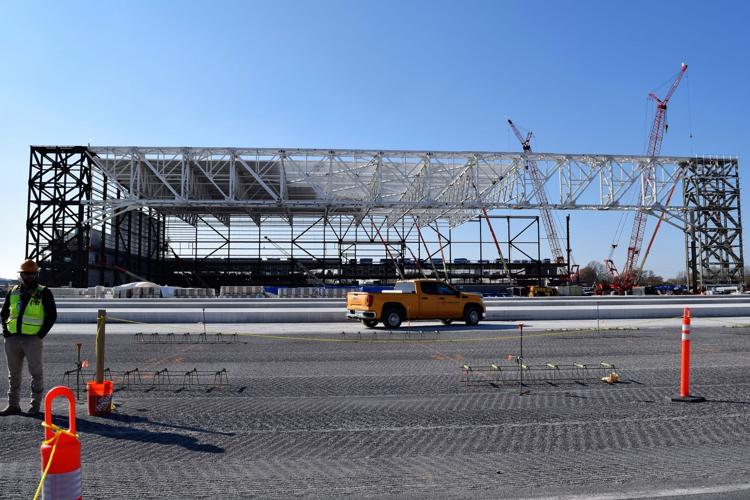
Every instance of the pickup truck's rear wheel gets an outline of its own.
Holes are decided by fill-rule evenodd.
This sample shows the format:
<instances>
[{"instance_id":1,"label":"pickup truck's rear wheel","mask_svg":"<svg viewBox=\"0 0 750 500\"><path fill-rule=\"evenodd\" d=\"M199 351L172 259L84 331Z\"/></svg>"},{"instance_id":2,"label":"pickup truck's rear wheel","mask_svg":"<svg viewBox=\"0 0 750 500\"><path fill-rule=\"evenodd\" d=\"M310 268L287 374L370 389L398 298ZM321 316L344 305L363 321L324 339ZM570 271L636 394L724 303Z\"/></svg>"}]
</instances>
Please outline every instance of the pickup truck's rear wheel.
<instances>
[{"instance_id":1,"label":"pickup truck's rear wheel","mask_svg":"<svg viewBox=\"0 0 750 500\"><path fill-rule=\"evenodd\" d=\"M377 325L378 321L376 320L362 320L363 325L368 328L373 328Z\"/></svg>"},{"instance_id":2,"label":"pickup truck's rear wheel","mask_svg":"<svg viewBox=\"0 0 750 500\"><path fill-rule=\"evenodd\" d=\"M402 313L398 309L394 308L389 308L384 310L382 319L385 327L389 329L397 329L402 322Z\"/></svg>"},{"instance_id":3,"label":"pickup truck's rear wheel","mask_svg":"<svg viewBox=\"0 0 750 500\"><path fill-rule=\"evenodd\" d=\"M466 307L464 314L464 320L466 325L473 326L478 324L481 317L481 310L477 307Z\"/></svg>"},{"instance_id":4,"label":"pickup truck's rear wheel","mask_svg":"<svg viewBox=\"0 0 750 500\"><path fill-rule=\"evenodd\" d=\"M440 319L441 323L445 325L449 325L452 324L453 320L451 319Z\"/></svg>"}]
</instances>

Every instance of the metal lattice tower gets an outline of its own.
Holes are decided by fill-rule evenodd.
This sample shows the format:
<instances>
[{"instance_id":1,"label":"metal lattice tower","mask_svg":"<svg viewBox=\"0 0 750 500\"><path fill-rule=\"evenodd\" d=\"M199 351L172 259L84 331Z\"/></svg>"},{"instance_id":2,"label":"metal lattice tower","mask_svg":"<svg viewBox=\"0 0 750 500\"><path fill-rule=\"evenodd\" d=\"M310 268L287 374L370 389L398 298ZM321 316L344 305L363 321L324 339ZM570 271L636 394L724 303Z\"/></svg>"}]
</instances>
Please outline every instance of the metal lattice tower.
<instances>
[{"instance_id":1,"label":"metal lattice tower","mask_svg":"<svg viewBox=\"0 0 750 500\"><path fill-rule=\"evenodd\" d=\"M684 205L690 208L688 230L685 234L688 277L691 288L697 288L711 285L744 283L744 266L740 201L739 167L737 159L697 158L689 164L683 187Z\"/></svg>"},{"instance_id":2,"label":"metal lattice tower","mask_svg":"<svg viewBox=\"0 0 750 500\"><path fill-rule=\"evenodd\" d=\"M89 247L90 226L87 222L91 217L90 200L94 198L92 191L92 163L90 154L85 147L56 148L52 147L32 147L30 154L26 232L27 257L40 261L45 261L47 270L58 283L80 283L85 281L88 263L84 251Z\"/></svg>"}]
</instances>

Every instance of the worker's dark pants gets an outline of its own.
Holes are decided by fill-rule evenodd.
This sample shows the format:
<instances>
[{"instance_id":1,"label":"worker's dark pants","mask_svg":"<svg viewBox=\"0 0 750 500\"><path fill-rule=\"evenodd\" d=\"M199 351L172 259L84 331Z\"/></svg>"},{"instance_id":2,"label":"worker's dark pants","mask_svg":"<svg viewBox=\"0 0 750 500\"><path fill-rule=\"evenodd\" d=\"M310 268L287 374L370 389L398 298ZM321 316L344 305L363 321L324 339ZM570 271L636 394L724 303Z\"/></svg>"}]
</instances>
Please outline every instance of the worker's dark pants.
<instances>
[{"instance_id":1,"label":"worker's dark pants","mask_svg":"<svg viewBox=\"0 0 750 500\"><path fill-rule=\"evenodd\" d=\"M38 408L43 400L43 340L36 335L14 334L4 339L4 346L8 364L9 380L8 403L12 406L20 406L20 393L22 377L23 359L27 358L28 370L32 377L31 386L31 405Z\"/></svg>"}]
</instances>

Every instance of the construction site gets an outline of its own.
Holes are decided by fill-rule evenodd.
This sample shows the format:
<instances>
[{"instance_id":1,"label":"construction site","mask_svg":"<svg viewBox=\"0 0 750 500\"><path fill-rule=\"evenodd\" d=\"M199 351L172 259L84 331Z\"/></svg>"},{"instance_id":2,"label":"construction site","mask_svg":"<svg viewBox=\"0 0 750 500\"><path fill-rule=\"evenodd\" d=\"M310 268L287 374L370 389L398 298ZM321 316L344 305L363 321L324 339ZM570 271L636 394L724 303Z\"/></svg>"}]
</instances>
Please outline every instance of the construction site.
<instances>
[{"instance_id":1,"label":"construction site","mask_svg":"<svg viewBox=\"0 0 750 500\"><path fill-rule=\"evenodd\" d=\"M686 287L695 294L717 286L744 287L744 269L740 208L739 164L735 157L659 157L665 132L667 104L688 68L684 63L665 96L650 95L657 104L645 156L532 153L532 133L523 134L511 120L507 120L522 149L521 153L479 152L223 148L31 146L26 231L26 256L40 263L43 282L59 287L117 286L137 280L182 287L220 290L221 286L330 286L391 285L398 279L433 276L473 290L506 294L516 285L576 285L579 265L573 262L568 218L562 225L554 211L630 211L634 218L624 264L618 268L612 256L616 243L604 261L609 277L596 285L597 294L632 294L662 223L683 231ZM647 218L658 221L645 246ZM531 215L511 215L499 211L533 210Z\"/></svg>"},{"instance_id":2,"label":"construction site","mask_svg":"<svg viewBox=\"0 0 750 500\"><path fill-rule=\"evenodd\" d=\"M556 231L550 210L624 210L681 228L685 235L685 266L691 291L710 285L742 285L744 268L741 243L738 171L737 159L510 153L393 151L389 152L235 149L110 148L33 146L30 153L27 234L27 256L40 262L43 279L52 286L114 286L140 279L170 285L210 288L237 285L323 286L330 285L391 284L400 277L430 275L464 284L575 283L576 268L570 259L570 238ZM619 274L612 261L606 261L614 277L622 277L621 294L635 285L646 223L637 220L626 263ZM517 208L541 210L541 215L488 215L486 211ZM453 232L466 225L472 238L453 239ZM625 202L634 190L643 194L635 205ZM681 201L672 197L678 185L682 192ZM542 248L540 234L550 243ZM559 187L560 193L550 193L550 187Z\"/></svg>"},{"instance_id":3,"label":"construction site","mask_svg":"<svg viewBox=\"0 0 750 500\"><path fill-rule=\"evenodd\" d=\"M73 481L78 498L333 498L637 498L700 495L742 498L750 492L747 467L750 346L750 296L745 293L739 159L731 156L662 156L667 107L688 68L683 63L663 94L649 96L654 106L645 153L629 154L535 152L532 135L507 118L517 151L450 151L310 148L30 145L24 255L39 265L38 279L55 294L58 321L45 341L45 385L51 392L42 419L16 414L0 419L0 488L3 498L66 498L57 485ZM625 259L616 263L616 243L601 251L605 275L585 287L569 221L580 213L627 213ZM641 280L654 244L665 225L684 234L684 245L672 254L685 271L680 295L656 292ZM69 471L52 464L56 447L77 455ZM37 442L43 434L41 472ZM3 376L0 392L10 389Z\"/></svg>"}]
</instances>

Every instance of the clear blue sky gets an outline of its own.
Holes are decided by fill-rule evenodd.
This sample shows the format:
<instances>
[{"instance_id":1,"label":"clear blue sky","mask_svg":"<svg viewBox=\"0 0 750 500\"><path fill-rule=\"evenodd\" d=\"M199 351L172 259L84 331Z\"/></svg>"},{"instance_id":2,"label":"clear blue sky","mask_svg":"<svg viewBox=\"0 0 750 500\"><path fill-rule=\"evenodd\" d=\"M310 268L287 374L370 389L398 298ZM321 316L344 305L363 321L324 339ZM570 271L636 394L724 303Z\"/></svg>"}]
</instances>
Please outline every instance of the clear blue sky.
<instances>
[{"instance_id":1,"label":"clear blue sky","mask_svg":"<svg viewBox=\"0 0 750 500\"><path fill-rule=\"evenodd\" d=\"M451 2L426 1L204 2L0 2L0 163L4 177L0 186L4 223L0 255L0 276L13 277L24 252L29 144L294 147L460 150L519 150L503 119L508 116L535 132L536 151L640 154L644 151L646 96L675 74L683 60L689 64L688 79L677 91L669 111L669 128L662 155L718 154L739 156L742 166L748 156L748 117L750 113L747 23L750 13L747 2L672 1L588 2L481 1ZM584 263L607 256L618 214L571 212L576 261ZM682 233L665 228L647 267L671 277L684 268Z\"/></svg>"}]
</instances>

